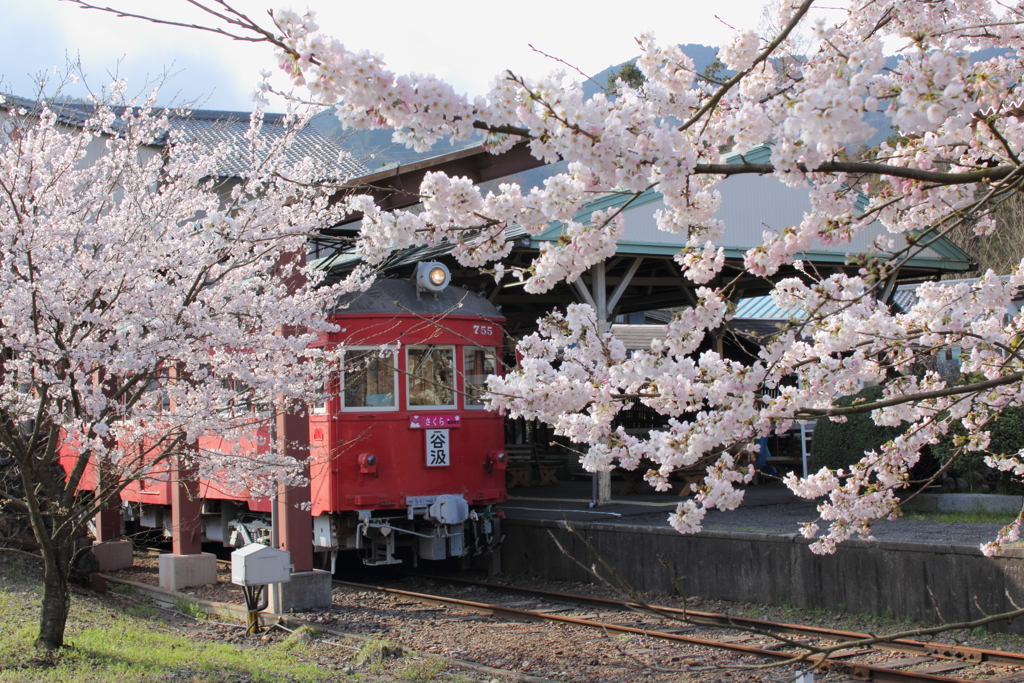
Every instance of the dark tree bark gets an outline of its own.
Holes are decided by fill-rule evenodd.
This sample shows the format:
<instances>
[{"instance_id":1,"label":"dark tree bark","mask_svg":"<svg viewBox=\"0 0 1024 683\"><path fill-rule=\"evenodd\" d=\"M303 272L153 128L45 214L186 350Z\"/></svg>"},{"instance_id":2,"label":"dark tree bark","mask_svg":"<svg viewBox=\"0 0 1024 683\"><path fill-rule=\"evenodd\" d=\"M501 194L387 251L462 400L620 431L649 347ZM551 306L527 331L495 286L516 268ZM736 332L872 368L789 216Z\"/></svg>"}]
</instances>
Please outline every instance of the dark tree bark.
<instances>
[{"instance_id":1,"label":"dark tree bark","mask_svg":"<svg viewBox=\"0 0 1024 683\"><path fill-rule=\"evenodd\" d=\"M68 580L74 549L72 540L69 548L67 543L60 543L55 541L49 552L44 552L44 575L43 580L44 590L40 618L40 631L35 643L36 649L52 651L63 647L67 619L70 607L70 593Z\"/></svg>"}]
</instances>

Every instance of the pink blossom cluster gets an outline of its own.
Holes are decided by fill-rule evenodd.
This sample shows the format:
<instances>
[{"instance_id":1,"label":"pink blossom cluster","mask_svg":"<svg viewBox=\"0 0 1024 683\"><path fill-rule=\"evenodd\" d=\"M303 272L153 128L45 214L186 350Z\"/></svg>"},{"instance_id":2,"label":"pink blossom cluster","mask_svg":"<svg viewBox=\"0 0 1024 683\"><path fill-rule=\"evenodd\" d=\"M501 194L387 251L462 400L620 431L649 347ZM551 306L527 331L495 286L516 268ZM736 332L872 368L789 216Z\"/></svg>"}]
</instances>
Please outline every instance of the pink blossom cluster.
<instances>
[{"instance_id":1,"label":"pink blossom cluster","mask_svg":"<svg viewBox=\"0 0 1024 683\"><path fill-rule=\"evenodd\" d=\"M168 117L187 114L154 109L155 93L148 101L122 101L123 109L96 102L93 115L80 127L67 125L45 103L39 112L10 111L2 120L0 156L0 322L5 356L0 362L0 412L6 425L42 425L79 458L129 481L165 476L168 457L181 456L226 490L250 490L255 497L303 478L297 462L271 448L257 453L229 447L200 451L200 436L235 443L287 405L291 411L314 400L322 382L316 380L331 354L308 347L318 334L331 329L323 313L339 293L368 284L359 274L338 286L321 286L322 274L305 266L304 254L311 231L336 224L346 211L313 183L325 173L310 159L288 164L284 155L295 128L281 136L263 135L258 111L243 146L253 165L232 183L215 182L226 155L238 152L223 145L210 146L180 137ZM123 95L123 84L116 83L113 96ZM72 468L69 477L82 477L81 468ZM277 334L282 329L298 330L293 336Z\"/></svg>"},{"instance_id":2,"label":"pink blossom cluster","mask_svg":"<svg viewBox=\"0 0 1024 683\"><path fill-rule=\"evenodd\" d=\"M539 160L569 160L571 169L524 195L512 182L487 195L467 180L430 174L422 185L423 212L384 212L364 196L351 201L365 216L361 252L371 263L404 246L452 241L461 262L478 266L506 255L502 227L516 221L534 236L559 221L566 238L518 274L530 292L543 291L613 254L623 231L615 210L581 219L586 200L611 191L637 193L656 187L665 204L657 215L658 228L682 236L680 272L699 286L696 304L677 313L664 338L631 357L582 304L548 317L518 345L524 361L516 372L489 380L492 407L552 423L558 433L590 448L583 465L594 471L653 462L648 481L664 490L673 471L698 465L708 469L696 498L682 504L669 521L682 532L698 531L706 509L736 507L751 473L737 454L755 451L758 438L785 430L801 419L846 419L836 400L872 383L886 383L886 398L871 411L878 424L909 424L904 433L847 469L787 477L786 484L798 495L819 501L819 519L803 527L817 552L829 552L853 534L870 536L870 521L898 514L897 490L905 487L922 448L935 443L958 420L969 432L962 449L985 450L988 444L986 425L1002 410L1024 404L1020 315L1007 319L1006 308L1024 283L1019 268L1007 280L989 272L973 284L924 283L909 311L894 312L882 295L899 267L957 225L969 225L982 237L993 229L991 207L1019 190L1024 149L1020 85L1024 70L1024 11L989 0L856 0L822 15L813 1L785 0L776 7L779 34L742 31L719 54L731 72L714 81L700 77L680 47L659 45L650 33L639 38L644 83L585 98L581 86L561 72L537 79L506 72L493 80L490 92L471 101L432 76L392 74L378 55L356 53L318 32L312 14L276 13L281 65L347 126L393 128L395 140L422 150L444 137L462 141L476 127L487 131L487 145L497 153L524 139ZM792 325L764 343L757 359L740 364L704 347L730 318L736 292L726 283L718 186L727 175L756 170L808 191L812 206L799 223L770 232L743 257L746 273L778 280L783 268L795 267L800 276L775 282L773 295L781 306L803 312ZM878 220L885 230L856 272L818 273L800 259L814 244L847 244ZM638 401L669 417L668 426L641 440L613 427L617 414ZM953 346L961 348L962 373L980 373L984 381L959 386L917 364ZM881 112L897 134L867 157L855 151L877 132L868 115ZM768 168L726 163L728 153L744 154L760 144L771 148ZM991 465L1022 477L1019 455L994 453ZM994 553L1016 537L1016 524L984 549ZM998 55L976 60L967 54L993 48ZM796 36L803 30L811 45L798 50ZM858 187L865 173L881 181ZM895 67L886 63L895 46Z\"/></svg>"}]
</instances>

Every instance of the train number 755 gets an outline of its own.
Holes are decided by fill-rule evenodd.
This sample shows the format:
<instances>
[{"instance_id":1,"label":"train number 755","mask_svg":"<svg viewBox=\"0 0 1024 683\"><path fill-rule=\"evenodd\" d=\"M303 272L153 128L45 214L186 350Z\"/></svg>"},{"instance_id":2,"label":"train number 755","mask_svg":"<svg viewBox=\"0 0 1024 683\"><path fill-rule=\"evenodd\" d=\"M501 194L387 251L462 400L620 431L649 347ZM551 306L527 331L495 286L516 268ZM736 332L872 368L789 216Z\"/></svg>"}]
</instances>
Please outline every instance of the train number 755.
<instances>
[{"instance_id":1,"label":"train number 755","mask_svg":"<svg viewBox=\"0 0 1024 683\"><path fill-rule=\"evenodd\" d=\"M494 327L489 325L473 325L473 329L474 333L483 336L492 336L494 333Z\"/></svg>"}]
</instances>

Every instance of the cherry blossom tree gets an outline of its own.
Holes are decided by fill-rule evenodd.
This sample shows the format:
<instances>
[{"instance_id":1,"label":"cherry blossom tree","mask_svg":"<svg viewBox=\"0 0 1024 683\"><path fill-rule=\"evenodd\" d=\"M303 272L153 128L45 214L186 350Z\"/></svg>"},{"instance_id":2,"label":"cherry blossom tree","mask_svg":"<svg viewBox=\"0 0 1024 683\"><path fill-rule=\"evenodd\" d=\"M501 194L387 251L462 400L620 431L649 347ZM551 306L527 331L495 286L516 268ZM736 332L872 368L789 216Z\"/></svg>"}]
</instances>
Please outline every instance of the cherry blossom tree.
<instances>
[{"instance_id":1,"label":"cherry blossom tree","mask_svg":"<svg viewBox=\"0 0 1024 683\"><path fill-rule=\"evenodd\" d=\"M699 287L697 304L677 314L664 339L631 358L585 304L542 320L538 332L520 342L521 369L491 381L491 406L552 423L557 432L590 447L583 463L592 471L653 461L647 480L662 489L673 470L707 462L707 475L696 497L681 504L669 520L681 533L697 532L708 508L735 509L754 471L738 466L734 449L801 420L870 412L879 425L911 424L905 432L849 469L786 477L786 485L803 498L821 498L820 517L803 528L815 552L828 553L853 534L870 535L870 522L899 513L898 497L922 451L960 421L968 430L960 451L987 449L987 428L1007 407L1024 405L1023 318L1005 319L1006 306L1024 282L1019 265L1006 280L989 271L974 284L924 283L911 310L893 311L887 302L900 267L953 230L968 228L983 238L994 228L992 213L1022 187L1021 81L1024 74L1024 8L988 0L851 0L841 3L789 0L777 2L771 35L742 30L718 52L726 75L701 77L678 46L660 44L653 34L639 36L641 85L619 81L616 90L585 98L580 84L564 71L536 79L508 71L495 77L487 94L471 99L431 74L393 74L379 55L353 51L319 29L314 13L277 10L257 21L220 0L193 1L212 21L195 27L237 39L266 41L276 46L280 68L350 128L393 128L395 141L424 151L443 138L462 141L483 130L486 147L497 154L524 140L538 160L569 162L568 169L528 192L511 182L485 194L467 179L429 173L420 188L424 211L384 211L367 195L348 200L364 216L359 248L364 261L377 264L398 248L449 240L462 265L497 264L494 275L520 278L527 292L543 292L561 280L571 281L613 253L623 230L621 210L595 211L587 221L575 221L588 200L611 191L635 195L654 187L665 197L657 224L685 244L676 258L682 275ZM734 363L700 344L731 317L736 285L707 286L724 268L719 183L736 174L763 174L808 191L812 205L800 223L766 234L744 257L746 272L772 280L779 306L804 310L805 316L766 342L752 363ZM878 220L887 232L870 253L850 256L859 272L818 275L798 259L813 243L846 243ZM565 225L564 240L545 247L529 268L506 273L499 262L510 247L502 230L512 222L537 235L556 220ZM637 400L671 418L668 426L641 440L613 427L615 415ZM961 372L980 379L956 385L934 371L914 372L920 361L954 344L963 349ZM885 383L884 399L841 408L836 402L868 383ZM989 466L1024 477L1024 451L987 454ZM725 163L725 153L742 153L769 144L772 158L765 163ZM872 119L895 129L890 141L865 153L853 153L877 132ZM1020 517L983 549L990 554L1019 537Z\"/></svg>"},{"instance_id":2,"label":"cherry blossom tree","mask_svg":"<svg viewBox=\"0 0 1024 683\"><path fill-rule=\"evenodd\" d=\"M293 135L262 136L260 113L255 114L245 144L248 169L229 181L223 177L224 160L239 163L237 146L204 146L179 136L171 122L188 114L154 109L155 96L130 102L118 82L107 100L69 112L44 102L33 108L6 103L0 142L0 413L0 446L12 456L22 479L19 495L8 502L28 518L45 568L38 648L61 647L69 604L68 576L75 559L76 543L90 520L134 480L165 476L172 466L217 479L225 488L265 495L273 486L302 480L301 464L280 454L201 450L199 436L232 436L255 428L261 417L239 405L274 405L279 410L300 410L314 397L320 364L331 360L306 345L329 327L323 313L342 287L320 287L319 275L306 269L303 257L310 232L336 223L344 210L311 183L325 171L309 159L287 164L283 155Z\"/></svg>"}]
</instances>

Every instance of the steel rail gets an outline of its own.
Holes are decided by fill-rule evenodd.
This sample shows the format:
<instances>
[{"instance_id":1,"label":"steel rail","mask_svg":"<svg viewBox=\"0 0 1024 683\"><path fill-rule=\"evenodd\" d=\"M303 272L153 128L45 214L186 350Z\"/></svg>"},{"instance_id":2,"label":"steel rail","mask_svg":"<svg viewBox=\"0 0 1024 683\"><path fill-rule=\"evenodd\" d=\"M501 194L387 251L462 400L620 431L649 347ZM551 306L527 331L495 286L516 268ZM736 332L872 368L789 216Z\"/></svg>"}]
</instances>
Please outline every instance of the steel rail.
<instances>
[{"instance_id":1,"label":"steel rail","mask_svg":"<svg viewBox=\"0 0 1024 683\"><path fill-rule=\"evenodd\" d=\"M718 649L724 649L743 654L777 660L791 660L795 658L793 652L767 649L647 629L519 609L492 604L344 581L334 580L334 584L351 588L410 598L426 604L451 605L488 615L503 616L514 620L536 622L551 621L597 629L607 632L628 633L688 644ZM809 654L802 661L811 667L838 672L858 680L876 681L880 683L940 682L945 683L979 683L975 680L956 678L862 663L841 661L847 657L856 656L865 652L841 652L828 656Z\"/></svg>"},{"instance_id":2,"label":"steel rail","mask_svg":"<svg viewBox=\"0 0 1024 683\"><path fill-rule=\"evenodd\" d=\"M625 601L534 589L419 573L407 573L407 575L455 584L474 586L496 591L543 598L555 602L611 608L648 614L661 613L709 622L698 625L750 628L790 635L808 635L851 640L863 640L877 637L870 634L796 624L784 623L684 609L651 605L645 608L638 604ZM918 654L975 663L985 662L1007 666L1024 666L1024 654L1018 653L905 639L898 640L874 643L867 647L911 654Z\"/></svg>"}]
</instances>

